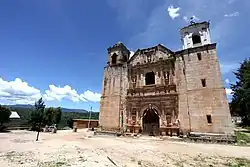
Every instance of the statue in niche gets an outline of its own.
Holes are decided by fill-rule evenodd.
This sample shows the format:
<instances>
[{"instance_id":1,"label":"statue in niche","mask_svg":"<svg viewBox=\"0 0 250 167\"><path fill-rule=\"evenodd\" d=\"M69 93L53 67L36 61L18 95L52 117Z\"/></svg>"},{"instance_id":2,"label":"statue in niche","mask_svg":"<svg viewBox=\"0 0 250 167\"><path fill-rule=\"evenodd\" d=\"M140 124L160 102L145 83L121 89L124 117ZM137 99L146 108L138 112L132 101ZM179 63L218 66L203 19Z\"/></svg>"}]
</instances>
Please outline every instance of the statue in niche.
<instances>
[{"instance_id":1,"label":"statue in niche","mask_svg":"<svg viewBox=\"0 0 250 167\"><path fill-rule=\"evenodd\" d=\"M169 85L169 70L166 74L166 72L164 72L164 77L165 85Z\"/></svg>"},{"instance_id":2,"label":"statue in niche","mask_svg":"<svg viewBox=\"0 0 250 167\"><path fill-rule=\"evenodd\" d=\"M132 87L135 88L136 86L136 77L134 77L136 76L132 77Z\"/></svg>"},{"instance_id":3,"label":"statue in niche","mask_svg":"<svg viewBox=\"0 0 250 167\"><path fill-rule=\"evenodd\" d=\"M173 125L172 122L172 116L173 114L171 110L169 109L165 109L166 113L166 118L167 126L172 126Z\"/></svg>"},{"instance_id":4,"label":"statue in niche","mask_svg":"<svg viewBox=\"0 0 250 167\"><path fill-rule=\"evenodd\" d=\"M146 53L147 58L147 62L150 63L152 59L151 54L150 53Z\"/></svg>"},{"instance_id":5,"label":"statue in niche","mask_svg":"<svg viewBox=\"0 0 250 167\"><path fill-rule=\"evenodd\" d=\"M171 116L172 118L172 116L168 114L167 113L166 118L167 126L172 126Z\"/></svg>"},{"instance_id":6,"label":"statue in niche","mask_svg":"<svg viewBox=\"0 0 250 167\"><path fill-rule=\"evenodd\" d=\"M177 118L173 124L174 126L179 127L180 125L180 120L178 119Z\"/></svg>"}]
</instances>

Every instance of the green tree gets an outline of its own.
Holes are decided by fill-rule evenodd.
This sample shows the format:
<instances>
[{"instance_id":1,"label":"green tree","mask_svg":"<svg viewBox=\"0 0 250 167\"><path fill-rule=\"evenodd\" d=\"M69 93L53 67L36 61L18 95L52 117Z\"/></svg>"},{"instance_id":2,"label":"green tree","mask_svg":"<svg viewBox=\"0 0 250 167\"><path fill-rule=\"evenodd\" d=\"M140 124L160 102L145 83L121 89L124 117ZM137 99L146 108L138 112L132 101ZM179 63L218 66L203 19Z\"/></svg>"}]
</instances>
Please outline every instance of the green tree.
<instances>
[{"instance_id":1,"label":"green tree","mask_svg":"<svg viewBox=\"0 0 250 167\"><path fill-rule=\"evenodd\" d=\"M60 107L56 108L51 107L47 108L46 107L44 115L44 119L43 123L47 125L58 124L59 124L60 120L61 120L62 112Z\"/></svg>"},{"instance_id":2,"label":"green tree","mask_svg":"<svg viewBox=\"0 0 250 167\"><path fill-rule=\"evenodd\" d=\"M36 141L38 141L39 135L40 130L43 122L44 122L44 111L45 107L44 102L42 98L39 99L39 100L35 102L35 110L31 113L30 122L32 123L32 127L37 131L37 136Z\"/></svg>"},{"instance_id":3,"label":"green tree","mask_svg":"<svg viewBox=\"0 0 250 167\"><path fill-rule=\"evenodd\" d=\"M5 107L0 105L0 130L3 130L3 124L7 122L9 122L9 118L11 114L11 112L9 108Z\"/></svg>"},{"instance_id":4,"label":"green tree","mask_svg":"<svg viewBox=\"0 0 250 167\"><path fill-rule=\"evenodd\" d=\"M62 111L60 107L56 108L54 108L53 121L54 124L59 124L61 120L62 115Z\"/></svg>"},{"instance_id":5,"label":"green tree","mask_svg":"<svg viewBox=\"0 0 250 167\"><path fill-rule=\"evenodd\" d=\"M236 77L237 80L236 83L231 85L231 89L234 91L232 101L230 108L231 106L231 113L235 113L242 117L243 123L245 125L250 125L250 59L245 59L241 64L239 69L235 72L234 73Z\"/></svg>"},{"instance_id":6,"label":"green tree","mask_svg":"<svg viewBox=\"0 0 250 167\"><path fill-rule=\"evenodd\" d=\"M68 127L73 128L73 122L74 122L72 118L69 118L67 121L67 123Z\"/></svg>"},{"instance_id":7,"label":"green tree","mask_svg":"<svg viewBox=\"0 0 250 167\"><path fill-rule=\"evenodd\" d=\"M53 116L54 108L50 107L48 108L46 108L44 114L44 118L43 123L46 125L51 125L53 122Z\"/></svg>"}]
</instances>

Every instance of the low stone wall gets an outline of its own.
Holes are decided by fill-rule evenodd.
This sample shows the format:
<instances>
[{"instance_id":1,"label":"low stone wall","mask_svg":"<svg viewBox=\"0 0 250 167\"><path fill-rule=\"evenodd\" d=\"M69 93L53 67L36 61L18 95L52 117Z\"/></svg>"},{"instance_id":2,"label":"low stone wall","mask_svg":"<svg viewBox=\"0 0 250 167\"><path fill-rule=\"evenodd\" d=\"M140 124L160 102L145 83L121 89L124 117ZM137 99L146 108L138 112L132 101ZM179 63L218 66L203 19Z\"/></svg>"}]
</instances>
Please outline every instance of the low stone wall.
<instances>
[{"instance_id":1,"label":"low stone wall","mask_svg":"<svg viewBox=\"0 0 250 167\"><path fill-rule=\"evenodd\" d=\"M102 127L97 127L101 130L98 131L114 132L122 132L122 129L121 128L117 128L105 127L106 128Z\"/></svg>"},{"instance_id":2,"label":"low stone wall","mask_svg":"<svg viewBox=\"0 0 250 167\"><path fill-rule=\"evenodd\" d=\"M31 128L29 127L25 127L21 126L19 127L7 127L7 130L29 130Z\"/></svg>"},{"instance_id":3,"label":"low stone wall","mask_svg":"<svg viewBox=\"0 0 250 167\"><path fill-rule=\"evenodd\" d=\"M231 134L219 134L209 133L205 133L191 132L188 137L188 139L197 141L196 140L212 142L236 142L236 136Z\"/></svg>"},{"instance_id":4,"label":"low stone wall","mask_svg":"<svg viewBox=\"0 0 250 167\"><path fill-rule=\"evenodd\" d=\"M96 131L95 130L94 135L103 135L116 136L121 136L121 133L117 132L107 131Z\"/></svg>"},{"instance_id":5,"label":"low stone wall","mask_svg":"<svg viewBox=\"0 0 250 167\"><path fill-rule=\"evenodd\" d=\"M182 134L178 136L173 135L173 136L178 137L183 141L184 141L191 142L189 141L200 142L217 143L235 143L236 141L236 136L232 134L222 134L208 133L204 133L192 132L187 135L182 135ZM133 133L126 133L122 134L121 132L117 131L102 130L98 130L93 134L97 135L101 135L118 136L122 136L120 135L127 136L134 136ZM160 136L162 137L166 136L167 137L169 135L165 134L161 134ZM171 138L171 135L170 136Z\"/></svg>"}]
</instances>

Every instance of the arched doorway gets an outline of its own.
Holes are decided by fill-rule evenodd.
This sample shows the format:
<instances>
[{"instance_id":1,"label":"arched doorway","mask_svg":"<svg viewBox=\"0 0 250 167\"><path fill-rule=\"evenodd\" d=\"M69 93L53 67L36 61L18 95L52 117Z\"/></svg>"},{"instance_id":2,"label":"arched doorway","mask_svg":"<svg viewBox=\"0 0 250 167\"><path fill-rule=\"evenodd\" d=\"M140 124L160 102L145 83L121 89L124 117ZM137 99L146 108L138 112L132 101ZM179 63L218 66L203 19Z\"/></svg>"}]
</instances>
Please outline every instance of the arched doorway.
<instances>
[{"instance_id":1,"label":"arched doorway","mask_svg":"<svg viewBox=\"0 0 250 167\"><path fill-rule=\"evenodd\" d=\"M151 136L159 135L159 117L156 110L153 108L149 108L144 111L142 122L143 124L143 133L146 134L147 134Z\"/></svg>"}]
</instances>

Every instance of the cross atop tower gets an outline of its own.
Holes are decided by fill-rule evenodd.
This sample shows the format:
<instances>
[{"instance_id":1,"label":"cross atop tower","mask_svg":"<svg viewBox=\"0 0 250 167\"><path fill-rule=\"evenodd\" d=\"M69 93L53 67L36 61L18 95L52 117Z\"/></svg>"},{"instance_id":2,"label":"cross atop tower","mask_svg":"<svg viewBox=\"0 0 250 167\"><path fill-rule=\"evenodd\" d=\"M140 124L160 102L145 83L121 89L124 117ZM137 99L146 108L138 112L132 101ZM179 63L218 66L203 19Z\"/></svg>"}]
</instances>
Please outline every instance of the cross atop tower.
<instances>
[{"instance_id":1,"label":"cross atop tower","mask_svg":"<svg viewBox=\"0 0 250 167\"><path fill-rule=\"evenodd\" d=\"M192 16L191 18L190 16L190 23L191 25L196 23L195 20L196 19Z\"/></svg>"}]
</instances>

